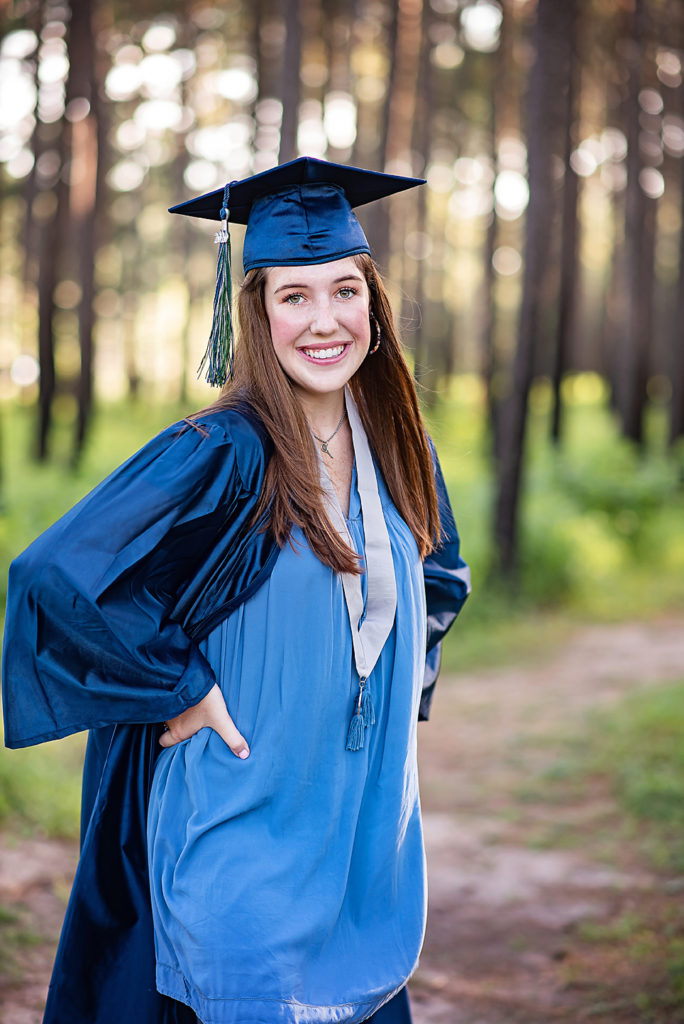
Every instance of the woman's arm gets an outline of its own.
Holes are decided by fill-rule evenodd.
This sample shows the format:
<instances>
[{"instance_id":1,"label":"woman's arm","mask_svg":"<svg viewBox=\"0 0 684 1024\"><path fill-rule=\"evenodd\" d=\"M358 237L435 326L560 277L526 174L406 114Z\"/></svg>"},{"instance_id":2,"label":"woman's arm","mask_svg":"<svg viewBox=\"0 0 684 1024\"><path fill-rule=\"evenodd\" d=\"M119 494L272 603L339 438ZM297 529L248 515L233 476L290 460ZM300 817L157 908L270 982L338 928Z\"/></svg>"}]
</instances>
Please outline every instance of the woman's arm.
<instances>
[{"instance_id":1,"label":"woman's arm","mask_svg":"<svg viewBox=\"0 0 684 1024\"><path fill-rule=\"evenodd\" d=\"M470 591L470 570L460 554L460 541L439 461L434 446L430 440L433 458L442 532L442 539L439 546L423 561L427 610L426 665L419 714L421 720L428 720L436 680L439 672L441 653L441 642L460 611Z\"/></svg>"},{"instance_id":2,"label":"woman's arm","mask_svg":"<svg viewBox=\"0 0 684 1024\"><path fill-rule=\"evenodd\" d=\"M197 704L215 687L214 673L197 646L170 614L190 577L211 558L212 544L253 497L241 479L232 436L221 423L209 421L200 431L182 423L166 430L125 463L16 559L11 568L3 659L3 697L6 745L20 747L106 724L169 721Z\"/></svg>"}]
</instances>

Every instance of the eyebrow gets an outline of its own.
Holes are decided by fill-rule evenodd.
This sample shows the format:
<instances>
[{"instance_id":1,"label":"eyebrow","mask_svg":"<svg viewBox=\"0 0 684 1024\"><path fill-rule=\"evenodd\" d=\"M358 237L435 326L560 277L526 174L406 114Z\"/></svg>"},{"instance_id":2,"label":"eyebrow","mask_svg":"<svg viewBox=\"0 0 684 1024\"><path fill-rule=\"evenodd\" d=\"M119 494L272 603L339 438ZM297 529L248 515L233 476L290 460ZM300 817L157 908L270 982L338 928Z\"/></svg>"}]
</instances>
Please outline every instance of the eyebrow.
<instances>
[{"instance_id":1,"label":"eyebrow","mask_svg":"<svg viewBox=\"0 0 684 1024\"><path fill-rule=\"evenodd\" d=\"M310 285L299 283L290 283L279 286L275 291L274 295L284 290L298 288L305 289L311 286ZM332 283L336 285L350 280L363 281L364 279L359 275L351 273L333 281Z\"/></svg>"}]
</instances>

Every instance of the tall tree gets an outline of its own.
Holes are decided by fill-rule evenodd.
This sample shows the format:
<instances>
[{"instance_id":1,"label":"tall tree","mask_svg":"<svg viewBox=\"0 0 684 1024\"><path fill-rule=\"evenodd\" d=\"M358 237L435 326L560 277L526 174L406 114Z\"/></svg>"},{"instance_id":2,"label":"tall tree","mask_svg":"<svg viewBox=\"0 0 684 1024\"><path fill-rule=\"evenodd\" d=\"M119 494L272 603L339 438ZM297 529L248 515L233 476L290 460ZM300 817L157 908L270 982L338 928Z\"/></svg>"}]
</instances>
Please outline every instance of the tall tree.
<instances>
[{"instance_id":1,"label":"tall tree","mask_svg":"<svg viewBox=\"0 0 684 1024\"><path fill-rule=\"evenodd\" d=\"M432 122L433 100L430 29L432 18L432 10L429 0L423 0L421 13L419 50L415 113L412 134L412 150L421 155L425 165L429 158ZM425 307L425 270L423 260L417 260L415 282L413 291L421 316L414 347L414 373L418 381L423 380L426 368L431 362L429 354L429 337L427 329L427 311ZM428 228L428 189L420 188L415 198L416 208L416 232L419 237L425 234ZM425 395L431 395L429 389Z\"/></svg>"},{"instance_id":2,"label":"tall tree","mask_svg":"<svg viewBox=\"0 0 684 1024\"><path fill-rule=\"evenodd\" d=\"M399 44L399 4L390 4L387 13L386 41L385 46L389 63L389 72L386 83L386 89L380 114L377 135L377 150L371 166L380 171L385 171L390 154L391 112L396 86ZM389 244L390 232L389 203L376 203L370 208L365 216L374 244L375 259L382 269L386 271L389 260Z\"/></svg>"},{"instance_id":3,"label":"tall tree","mask_svg":"<svg viewBox=\"0 0 684 1024\"><path fill-rule=\"evenodd\" d=\"M579 225L578 209L579 183L578 175L572 166L571 157L575 144L575 131L577 119L577 98L580 92L580 71L576 44L578 28L576 6L574 2L568 5L567 20L566 52L564 58L567 85L565 99L564 122L564 172L562 206L559 308L551 377L553 392L553 404L551 422L551 438L557 445L560 441L562 430L562 382L568 366L573 320L577 298L578 229Z\"/></svg>"},{"instance_id":4,"label":"tall tree","mask_svg":"<svg viewBox=\"0 0 684 1024\"><path fill-rule=\"evenodd\" d=\"M626 108L628 150L627 155L627 185L625 197L625 270L626 280L622 345L617 367L617 400L624 436L641 445L644 439L644 415L652 324L654 247L655 243L655 201L645 194L641 179L644 166L640 144L640 94L642 86L642 62L648 36L648 12L646 0L634 0L631 38L628 45L628 88Z\"/></svg>"},{"instance_id":5,"label":"tall tree","mask_svg":"<svg viewBox=\"0 0 684 1024\"><path fill-rule=\"evenodd\" d=\"M70 125L70 146L71 150L69 207L71 220L71 232L77 257L77 271L81 292L78 311L80 370L77 386L78 409L74 442L74 460L79 460L84 444L93 406L93 334L94 318L96 225L98 212L98 200L102 192L102 176L98 173L100 132L98 124L99 96L96 74L96 46L93 21L98 6L90 0L71 0L71 17L67 39L69 71L66 87L66 112Z\"/></svg>"},{"instance_id":6,"label":"tall tree","mask_svg":"<svg viewBox=\"0 0 684 1024\"><path fill-rule=\"evenodd\" d=\"M670 410L669 435L670 444L674 444L684 437L684 166L680 160L680 215L678 281L676 313L671 326L672 337L671 362L670 370L672 387L672 394Z\"/></svg>"},{"instance_id":7,"label":"tall tree","mask_svg":"<svg viewBox=\"0 0 684 1024\"><path fill-rule=\"evenodd\" d=\"M513 362L511 387L502 410L502 424L494 515L494 548L497 567L504 577L511 579L517 567L518 519L529 396L534 370L541 324L540 315L550 248L554 208L552 166L552 156L557 124L555 99L567 84L559 56L563 51L575 0L559 5L553 0L539 0L534 31L535 57L528 84L527 107L528 172L530 196L526 222L523 292L519 316L517 344Z\"/></svg>"},{"instance_id":8,"label":"tall tree","mask_svg":"<svg viewBox=\"0 0 684 1024\"><path fill-rule=\"evenodd\" d=\"M302 47L302 31L300 5L300 0L286 0L284 7L286 31L282 75L282 85L281 94L283 105L283 112L279 156L280 163L294 159L297 154L297 135L299 115L300 89L300 71Z\"/></svg>"},{"instance_id":9,"label":"tall tree","mask_svg":"<svg viewBox=\"0 0 684 1024\"><path fill-rule=\"evenodd\" d=\"M499 371L495 340L496 330L496 311L494 258L499 230L499 221L495 205L492 210L486 232L483 252L482 315L480 342L480 367L484 386L491 453L494 459L498 459L500 426L499 421L499 399L496 393L495 382ZM491 162L494 174L498 173L498 155L497 146L500 127L506 128L507 109L512 89L513 10L510 2L502 5L502 21L499 47L496 60L489 63L487 137Z\"/></svg>"},{"instance_id":10,"label":"tall tree","mask_svg":"<svg viewBox=\"0 0 684 1024\"><path fill-rule=\"evenodd\" d=\"M25 206L23 238L24 242L24 259L23 276L24 286L35 280L38 263L39 227L34 214L34 202L38 192L38 164L42 151L44 136L41 130L38 114L38 47L29 60L34 80L36 100L34 110L34 126L31 137L31 148L33 159L32 167L23 184ZM41 0L27 13L26 27L34 32L39 39L44 17L45 0Z\"/></svg>"}]
</instances>

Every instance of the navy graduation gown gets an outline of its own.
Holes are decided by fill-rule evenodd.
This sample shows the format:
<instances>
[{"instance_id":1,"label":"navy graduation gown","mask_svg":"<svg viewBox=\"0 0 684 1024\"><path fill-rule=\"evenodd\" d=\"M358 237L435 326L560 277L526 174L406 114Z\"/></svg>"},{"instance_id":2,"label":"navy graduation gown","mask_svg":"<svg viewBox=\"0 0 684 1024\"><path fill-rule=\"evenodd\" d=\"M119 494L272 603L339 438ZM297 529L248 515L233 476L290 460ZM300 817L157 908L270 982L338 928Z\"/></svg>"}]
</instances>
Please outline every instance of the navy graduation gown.
<instances>
[{"instance_id":1,"label":"navy graduation gown","mask_svg":"<svg viewBox=\"0 0 684 1024\"><path fill-rule=\"evenodd\" d=\"M252 594L269 574L279 553L274 538L253 519L272 445L260 422L247 407L211 413L192 423L185 420L166 429L103 482L16 559L10 571L2 676L6 745L20 747L90 729L84 772L81 856L65 919L43 1024L117 1024L127 1019L153 1024L173 1024L175 1006L156 992L146 842L147 803L162 722L200 701L216 682L197 644L212 628ZM467 597L469 582L438 461L434 460L444 535L441 547L424 561L428 618L426 672L419 717L427 719L438 670L440 642Z\"/></svg>"}]
</instances>

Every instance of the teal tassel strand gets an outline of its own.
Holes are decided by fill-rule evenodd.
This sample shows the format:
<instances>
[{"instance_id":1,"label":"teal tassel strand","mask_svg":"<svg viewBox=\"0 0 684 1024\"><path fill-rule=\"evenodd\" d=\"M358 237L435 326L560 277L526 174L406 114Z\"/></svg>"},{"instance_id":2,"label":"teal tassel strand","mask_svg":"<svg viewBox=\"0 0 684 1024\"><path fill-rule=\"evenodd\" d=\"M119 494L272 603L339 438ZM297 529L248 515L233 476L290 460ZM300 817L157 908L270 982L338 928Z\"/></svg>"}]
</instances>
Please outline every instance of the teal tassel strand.
<instances>
[{"instance_id":1,"label":"teal tassel strand","mask_svg":"<svg viewBox=\"0 0 684 1024\"><path fill-rule=\"evenodd\" d=\"M359 683L359 693L355 703L355 709L349 724L346 745L346 749L350 751L357 751L363 748L365 740L365 728L375 723L375 714L371 696L366 677L361 677Z\"/></svg>"},{"instance_id":2,"label":"teal tassel strand","mask_svg":"<svg viewBox=\"0 0 684 1024\"><path fill-rule=\"evenodd\" d=\"M215 234L215 240L219 245L216 288L214 299L212 328L208 344L198 370L198 377L207 367L206 380L211 386L223 386L232 374L233 362L232 286L231 241L228 225L230 184L226 184L221 211L221 230Z\"/></svg>"},{"instance_id":3,"label":"teal tassel strand","mask_svg":"<svg viewBox=\"0 0 684 1024\"><path fill-rule=\"evenodd\" d=\"M364 744L364 739L365 729L362 716L357 710L352 717L350 722L347 736L346 749L350 751L357 751L363 748Z\"/></svg>"},{"instance_id":4,"label":"teal tassel strand","mask_svg":"<svg viewBox=\"0 0 684 1024\"><path fill-rule=\"evenodd\" d=\"M363 688L361 699L361 706L360 710L364 725L366 727L374 725L376 721L375 713L370 688L367 681Z\"/></svg>"}]
</instances>

